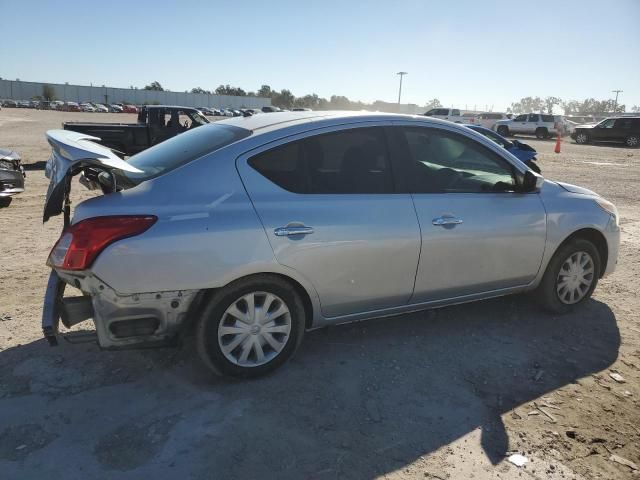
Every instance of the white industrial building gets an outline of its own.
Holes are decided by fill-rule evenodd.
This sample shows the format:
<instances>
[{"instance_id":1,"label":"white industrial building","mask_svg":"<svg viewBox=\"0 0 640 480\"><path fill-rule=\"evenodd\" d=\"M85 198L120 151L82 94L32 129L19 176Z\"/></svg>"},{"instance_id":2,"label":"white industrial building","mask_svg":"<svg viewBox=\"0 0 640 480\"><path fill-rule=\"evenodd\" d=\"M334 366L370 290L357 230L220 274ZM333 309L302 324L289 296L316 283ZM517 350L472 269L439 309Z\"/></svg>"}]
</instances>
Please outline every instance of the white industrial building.
<instances>
[{"instance_id":1,"label":"white industrial building","mask_svg":"<svg viewBox=\"0 0 640 480\"><path fill-rule=\"evenodd\" d=\"M130 88L117 88L102 86L89 86L35 82L29 82L18 80L4 80L0 81L0 99L23 100L29 100L43 97L43 87L47 85L54 89L55 99L61 101L107 103L120 103L137 105L152 104L177 105L195 107L236 108L258 108L271 105L271 98L240 96L235 96L165 91L158 91Z\"/></svg>"}]
</instances>

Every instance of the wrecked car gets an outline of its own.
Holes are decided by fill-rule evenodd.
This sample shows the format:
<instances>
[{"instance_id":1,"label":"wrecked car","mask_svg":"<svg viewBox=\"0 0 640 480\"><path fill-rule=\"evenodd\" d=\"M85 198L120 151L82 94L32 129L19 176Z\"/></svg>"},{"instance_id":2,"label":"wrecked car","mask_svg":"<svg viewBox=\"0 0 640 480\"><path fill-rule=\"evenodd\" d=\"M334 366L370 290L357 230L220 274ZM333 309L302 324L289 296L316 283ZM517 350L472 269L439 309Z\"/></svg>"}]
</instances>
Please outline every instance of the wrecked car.
<instances>
[{"instance_id":1,"label":"wrecked car","mask_svg":"<svg viewBox=\"0 0 640 480\"><path fill-rule=\"evenodd\" d=\"M21 163L21 157L14 151L6 149L0 149L0 207L7 206L11 203L12 196L23 192L26 174Z\"/></svg>"},{"instance_id":2,"label":"wrecked car","mask_svg":"<svg viewBox=\"0 0 640 480\"><path fill-rule=\"evenodd\" d=\"M257 376L270 372L291 358L308 329L529 291L551 312L566 313L588 301L600 278L615 271L620 237L619 218L615 206L592 191L572 185L545 180L492 141L463 126L427 117L359 112L284 112L229 119L194 129L135 155L126 162L85 134L59 130L46 133L53 150L46 169L51 182L46 197L44 219L63 213L65 227L46 261L52 269L45 295L42 322L44 336L54 345L60 336L79 341L97 341L102 348L113 349L169 344L191 330L203 362L215 373L238 376ZM79 203L71 216L70 193L73 175L81 175L84 184L105 194ZM69 327L92 318L96 330L59 333L59 324ZM76 297L64 295L68 284L84 293Z\"/></svg>"},{"instance_id":3,"label":"wrecked car","mask_svg":"<svg viewBox=\"0 0 640 480\"><path fill-rule=\"evenodd\" d=\"M95 141L116 151L121 157L133 155L183 132L196 128L210 122L196 109L187 107L156 105L142 107L138 113L137 123L64 122L62 128L96 137Z\"/></svg>"}]
</instances>

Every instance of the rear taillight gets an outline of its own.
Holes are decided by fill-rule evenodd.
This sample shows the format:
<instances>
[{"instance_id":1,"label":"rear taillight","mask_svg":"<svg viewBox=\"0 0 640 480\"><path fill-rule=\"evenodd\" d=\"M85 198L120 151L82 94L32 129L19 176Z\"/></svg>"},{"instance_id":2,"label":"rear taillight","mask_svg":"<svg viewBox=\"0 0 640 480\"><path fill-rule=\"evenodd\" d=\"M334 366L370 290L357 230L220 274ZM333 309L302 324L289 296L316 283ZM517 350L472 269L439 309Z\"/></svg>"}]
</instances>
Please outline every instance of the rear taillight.
<instances>
[{"instance_id":1,"label":"rear taillight","mask_svg":"<svg viewBox=\"0 0 640 480\"><path fill-rule=\"evenodd\" d=\"M86 219L68 227L64 232L52 250L47 261L49 266L66 270L84 270L91 266L96 257L109 245L117 241L143 233L156 222L157 216L106 216Z\"/></svg>"}]
</instances>

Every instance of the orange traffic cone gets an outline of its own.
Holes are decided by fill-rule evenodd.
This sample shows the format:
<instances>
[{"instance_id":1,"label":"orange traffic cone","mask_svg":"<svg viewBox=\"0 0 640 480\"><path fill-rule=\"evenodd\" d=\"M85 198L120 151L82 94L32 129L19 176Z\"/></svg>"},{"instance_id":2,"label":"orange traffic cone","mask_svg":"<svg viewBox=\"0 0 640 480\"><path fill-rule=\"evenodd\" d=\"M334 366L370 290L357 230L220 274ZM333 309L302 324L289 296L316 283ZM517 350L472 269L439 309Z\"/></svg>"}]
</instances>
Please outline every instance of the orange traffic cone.
<instances>
[{"instance_id":1,"label":"orange traffic cone","mask_svg":"<svg viewBox=\"0 0 640 480\"><path fill-rule=\"evenodd\" d=\"M557 139L554 151L557 154L561 153L561 136L558 132Z\"/></svg>"}]
</instances>

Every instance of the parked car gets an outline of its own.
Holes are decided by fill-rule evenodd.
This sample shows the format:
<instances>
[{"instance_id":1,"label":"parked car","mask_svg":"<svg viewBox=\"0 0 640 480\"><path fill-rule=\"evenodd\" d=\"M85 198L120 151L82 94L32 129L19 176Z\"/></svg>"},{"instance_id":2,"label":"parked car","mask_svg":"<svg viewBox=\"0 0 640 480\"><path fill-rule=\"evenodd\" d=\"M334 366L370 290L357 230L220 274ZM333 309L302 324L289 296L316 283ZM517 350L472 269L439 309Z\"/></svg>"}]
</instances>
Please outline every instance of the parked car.
<instances>
[{"instance_id":1,"label":"parked car","mask_svg":"<svg viewBox=\"0 0 640 480\"><path fill-rule=\"evenodd\" d=\"M535 113L528 114L522 114L510 119L499 120L495 122L493 129L502 136L508 136L518 134L529 134L534 135L539 139L545 139L559 134L566 135L568 129L561 115L550 115Z\"/></svg>"},{"instance_id":2,"label":"parked car","mask_svg":"<svg viewBox=\"0 0 640 480\"><path fill-rule=\"evenodd\" d=\"M232 114L234 117L239 116L243 115L242 114L239 110L235 109L229 109L229 110Z\"/></svg>"},{"instance_id":3,"label":"parked car","mask_svg":"<svg viewBox=\"0 0 640 480\"><path fill-rule=\"evenodd\" d=\"M24 191L24 186L25 172L21 162L21 157L15 151L0 148L0 207L5 207L10 204L13 196Z\"/></svg>"},{"instance_id":4,"label":"parked car","mask_svg":"<svg viewBox=\"0 0 640 480\"><path fill-rule=\"evenodd\" d=\"M21 100L17 102L17 107L20 108L31 108L31 105L29 101L23 100Z\"/></svg>"},{"instance_id":5,"label":"parked car","mask_svg":"<svg viewBox=\"0 0 640 480\"><path fill-rule=\"evenodd\" d=\"M493 141L508 151L530 168L537 173L541 173L541 169L536 162L536 157L537 151L529 145L516 140L508 140L490 129L474 124L464 125Z\"/></svg>"},{"instance_id":6,"label":"parked car","mask_svg":"<svg viewBox=\"0 0 640 480\"><path fill-rule=\"evenodd\" d=\"M205 107L197 107L198 110L202 113L207 116L214 116L214 112L211 108Z\"/></svg>"},{"instance_id":7,"label":"parked car","mask_svg":"<svg viewBox=\"0 0 640 480\"><path fill-rule=\"evenodd\" d=\"M484 112L486 113L477 114L471 123L490 129L492 129L497 121L502 120L509 119L508 114L495 112Z\"/></svg>"},{"instance_id":8,"label":"parked car","mask_svg":"<svg viewBox=\"0 0 640 480\"><path fill-rule=\"evenodd\" d=\"M424 113L424 116L432 117L450 121L456 123L467 123L468 119L464 116L460 109L434 108Z\"/></svg>"},{"instance_id":9,"label":"parked car","mask_svg":"<svg viewBox=\"0 0 640 480\"><path fill-rule=\"evenodd\" d=\"M279 108L274 106L265 106L261 108L261 111L265 113L270 113L283 111Z\"/></svg>"},{"instance_id":10,"label":"parked car","mask_svg":"<svg viewBox=\"0 0 640 480\"><path fill-rule=\"evenodd\" d=\"M309 108L297 107L296 108L292 108L292 111L311 111L313 110Z\"/></svg>"},{"instance_id":11,"label":"parked car","mask_svg":"<svg viewBox=\"0 0 640 480\"><path fill-rule=\"evenodd\" d=\"M57 343L59 321L68 327L92 317L99 345L111 349L166 344L194 324L197 349L205 364L217 373L252 377L274 370L293 355L307 329L528 291L552 312L569 312L590 297L599 279L615 270L620 237L616 207L589 189L543 179L495 143L464 126L425 117L350 112L320 113L303 118L297 113L240 117L209 124L170 139L124 161L86 135L57 129L46 134L53 150L46 171L51 181L45 202L44 220L63 212L72 174L83 173L85 184L102 189L103 195L76 204L72 220L66 212L65 227L47 261L52 270L44 299L43 333L52 345ZM65 284L76 286L84 295L64 297Z\"/></svg>"},{"instance_id":12,"label":"parked car","mask_svg":"<svg viewBox=\"0 0 640 480\"><path fill-rule=\"evenodd\" d=\"M102 104L96 103L97 104L93 104L93 105L96 110L96 112L103 113L107 113L109 112L109 108L106 106Z\"/></svg>"},{"instance_id":13,"label":"parked car","mask_svg":"<svg viewBox=\"0 0 640 480\"><path fill-rule=\"evenodd\" d=\"M66 102L58 109L63 111L72 112L80 112L83 110L82 109L78 103L74 102Z\"/></svg>"},{"instance_id":14,"label":"parked car","mask_svg":"<svg viewBox=\"0 0 640 480\"><path fill-rule=\"evenodd\" d=\"M109 112L114 113L123 113L123 109L121 105L115 104L109 104L111 105L107 105Z\"/></svg>"},{"instance_id":15,"label":"parked car","mask_svg":"<svg viewBox=\"0 0 640 480\"><path fill-rule=\"evenodd\" d=\"M64 102L60 101L52 101L50 104L50 109L53 110L62 110L64 105Z\"/></svg>"},{"instance_id":16,"label":"parked car","mask_svg":"<svg viewBox=\"0 0 640 480\"><path fill-rule=\"evenodd\" d=\"M635 148L640 145L640 116L636 117L627 116L621 117L608 118L597 124L577 125L570 136L579 144L583 144L595 142L624 143L627 147Z\"/></svg>"},{"instance_id":17,"label":"parked car","mask_svg":"<svg viewBox=\"0 0 640 480\"><path fill-rule=\"evenodd\" d=\"M136 106L132 105L123 105L122 108L123 113L138 113L139 109Z\"/></svg>"},{"instance_id":18,"label":"parked car","mask_svg":"<svg viewBox=\"0 0 640 480\"><path fill-rule=\"evenodd\" d=\"M13 100L6 100L3 102L3 106L7 108L17 108L18 106L17 102Z\"/></svg>"},{"instance_id":19,"label":"parked car","mask_svg":"<svg viewBox=\"0 0 640 480\"><path fill-rule=\"evenodd\" d=\"M95 137L95 141L119 152L124 156L132 155L164 141L176 135L210 122L196 109L187 107L154 105L142 107L138 115L138 122L130 124L124 123L78 122L63 122L63 128Z\"/></svg>"},{"instance_id":20,"label":"parked car","mask_svg":"<svg viewBox=\"0 0 640 480\"><path fill-rule=\"evenodd\" d=\"M84 103L80 104L80 107L83 112L96 112L96 108L92 105L89 103Z\"/></svg>"}]
</instances>

